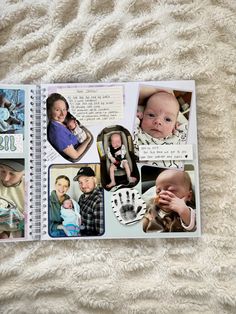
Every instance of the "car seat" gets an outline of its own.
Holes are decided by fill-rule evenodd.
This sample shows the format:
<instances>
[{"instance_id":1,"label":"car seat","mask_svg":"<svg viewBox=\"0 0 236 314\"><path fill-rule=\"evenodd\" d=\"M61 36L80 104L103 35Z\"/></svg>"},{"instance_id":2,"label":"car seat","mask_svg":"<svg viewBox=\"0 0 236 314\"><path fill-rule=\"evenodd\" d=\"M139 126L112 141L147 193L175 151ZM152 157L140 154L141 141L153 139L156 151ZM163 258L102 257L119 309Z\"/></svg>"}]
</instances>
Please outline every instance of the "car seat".
<instances>
[{"instance_id":1,"label":"car seat","mask_svg":"<svg viewBox=\"0 0 236 314\"><path fill-rule=\"evenodd\" d=\"M110 181L110 176L109 174L111 162L107 155L108 148L110 144L110 141L112 134L117 133L121 135L123 145L124 145L126 150L126 154L125 158L128 162L130 168L131 174L137 178L135 184L138 183L139 177L139 173L135 161L134 150L133 145L132 138L128 130L127 130L121 126L113 126L105 128L98 136L97 141L97 146L101 163L101 181L102 185L106 190L106 186ZM116 169L115 172L116 184L129 184L126 173L124 169Z\"/></svg>"}]
</instances>

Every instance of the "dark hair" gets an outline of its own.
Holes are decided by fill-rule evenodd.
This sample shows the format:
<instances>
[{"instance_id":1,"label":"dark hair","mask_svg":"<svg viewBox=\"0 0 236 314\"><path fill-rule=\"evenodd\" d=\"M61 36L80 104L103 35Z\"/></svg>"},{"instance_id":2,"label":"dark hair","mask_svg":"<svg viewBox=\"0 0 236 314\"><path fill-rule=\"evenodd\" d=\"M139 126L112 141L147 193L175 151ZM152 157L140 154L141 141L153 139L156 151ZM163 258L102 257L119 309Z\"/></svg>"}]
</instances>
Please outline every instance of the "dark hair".
<instances>
[{"instance_id":1,"label":"dark hair","mask_svg":"<svg viewBox=\"0 0 236 314\"><path fill-rule=\"evenodd\" d=\"M65 124L66 124L71 120L77 121L77 119L69 112L68 112L65 118L64 123Z\"/></svg>"},{"instance_id":2,"label":"dark hair","mask_svg":"<svg viewBox=\"0 0 236 314\"><path fill-rule=\"evenodd\" d=\"M66 109L69 110L69 105L67 101L64 96L63 96L60 94L56 93L52 93L51 96L50 94L46 101L47 111L48 118L50 118L50 116L51 110L54 104L57 100L61 100L64 101L65 105L66 105Z\"/></svg>"},{"instance_id":3,"label":"dark hair","mask_svg":"<svg viewBox=\"0 0 236 314\"><path fill-rule=\"evenodd\" d=\"M70 180L67 176L63 175L61 175L57 177L55 181L55 184L59 181L57 180L64 179L67 181L68 181L68 185L70 188Z\"/></svg>"}]
</instances>

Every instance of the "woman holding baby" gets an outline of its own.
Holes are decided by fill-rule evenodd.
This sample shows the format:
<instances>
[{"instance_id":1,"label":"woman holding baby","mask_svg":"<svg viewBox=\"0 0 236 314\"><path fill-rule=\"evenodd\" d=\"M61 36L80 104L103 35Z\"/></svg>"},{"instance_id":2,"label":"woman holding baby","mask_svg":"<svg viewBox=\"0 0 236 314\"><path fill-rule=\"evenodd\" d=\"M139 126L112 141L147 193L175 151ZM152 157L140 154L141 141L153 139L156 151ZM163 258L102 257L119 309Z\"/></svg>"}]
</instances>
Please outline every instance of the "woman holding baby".
<instances>
[{"instance_id":1,"label":"woman holding baby","mask_svg":"<svg viewBox=\"0 0 236 314\"><path fill-rule=\"evenodd\" d=\"M64 175L61 175L56 178L55 185L55 190L52 191L50 197L49 218L49 234L53 237L65 237L66 235L64 231L63 232L62 223L63 221L61 215L61 207L64 201L70 199L69 195L66 194L70 186L70 181L68 177Z\"/></svg>"},{"instance_id":2,"label":"woman holding baby","mask_svg":"<svg viewBox=\"0 0 236 314\"><path fill-rule=\"evenodd\" d=\"M88 149L92 141L92 135L88 130L84 128L80 128L76 119L69 113L69 106L67 100L61 95L57 93L52 93L47 99L47 113L49 121L47 130L48 140L53 147L65 158L73 162L78 161ZM79 133L84 132L83 141L81 141L81 136L76 135L78 132L74 134L74 131L70 127L73 123L70 122L73 117L74 119L74 129L78 130L79 127L81 132ZM70 123L67 126L68 115Z\"/></svg>"}]
</instances>

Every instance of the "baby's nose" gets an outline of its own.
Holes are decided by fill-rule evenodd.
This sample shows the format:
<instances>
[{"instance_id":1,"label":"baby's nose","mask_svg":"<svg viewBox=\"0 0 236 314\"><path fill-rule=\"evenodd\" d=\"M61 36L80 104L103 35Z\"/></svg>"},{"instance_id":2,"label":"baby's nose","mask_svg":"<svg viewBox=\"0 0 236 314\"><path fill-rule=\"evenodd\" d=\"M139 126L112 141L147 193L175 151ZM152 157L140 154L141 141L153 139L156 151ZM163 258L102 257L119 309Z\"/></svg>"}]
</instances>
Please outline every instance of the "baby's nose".
<instances>
[{"instance_id":1,"label":"baby's nose","mask_svg":"<svg viewBox=\"0 0 236 314\"><path fill-rule=\"evenodd\" d=\"M154 123L157 124L161 125L162 123L162 119L160 117L156 117L154 120Z\"/></svg>"}]
</instances>

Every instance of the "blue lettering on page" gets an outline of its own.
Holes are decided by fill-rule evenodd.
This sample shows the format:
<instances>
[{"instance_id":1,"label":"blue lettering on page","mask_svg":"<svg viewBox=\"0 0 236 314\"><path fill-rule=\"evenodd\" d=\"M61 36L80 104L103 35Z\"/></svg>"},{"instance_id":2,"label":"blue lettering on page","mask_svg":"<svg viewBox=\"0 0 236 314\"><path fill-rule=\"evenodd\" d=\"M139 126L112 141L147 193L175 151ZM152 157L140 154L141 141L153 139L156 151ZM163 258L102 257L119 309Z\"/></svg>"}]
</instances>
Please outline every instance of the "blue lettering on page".
<instances>
[{"instance_id":1,"label":"blue lettering on page","mask_svg":"<svg viewBox=\"0 0 236 314\"><path fill-rule=\"evenodd\" d=\"M5 136L0 136L0 151L12 151L12 152L16 151L17 147L16 149L15 143L15 139L13 135L3 135Z\"/></svg>"}]
</instances>

